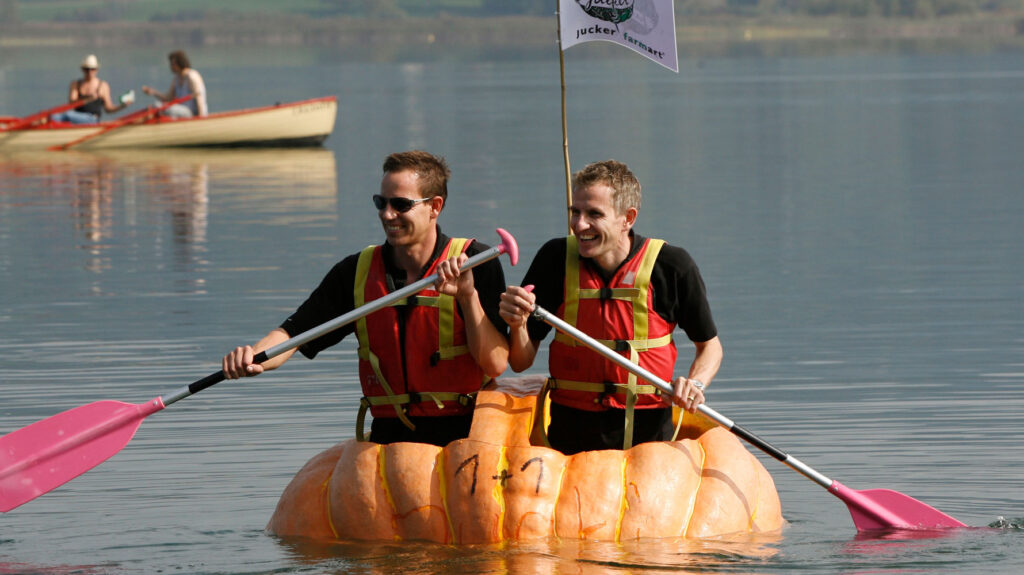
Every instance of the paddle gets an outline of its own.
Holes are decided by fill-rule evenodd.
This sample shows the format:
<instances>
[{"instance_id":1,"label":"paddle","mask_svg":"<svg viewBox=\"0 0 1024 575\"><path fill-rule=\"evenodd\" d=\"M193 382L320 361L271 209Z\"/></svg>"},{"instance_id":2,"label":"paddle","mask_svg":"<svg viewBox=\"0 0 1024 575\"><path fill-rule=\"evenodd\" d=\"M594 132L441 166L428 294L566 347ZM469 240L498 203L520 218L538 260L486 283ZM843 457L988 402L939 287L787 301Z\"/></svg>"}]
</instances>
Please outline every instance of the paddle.
<instances>
[{"instance_id":1,"label":"paddle","mask_svg":"<svg viewBox=\"0 0 1024 575\"><path fill-rule=\"evenodd\" d=\"M144 418L178 401L223 381L224 371L218 371L166 395L155 398L143 404L132 404L115 401L100 401L71 409L5 435L0 440L0 512L7 512L64 484L116 454L130 441ZM253 362L261 363L352 322L432 285L436 278L435 274L397 290L257 354ZM501 238L501 244L469 258L460 269L467 270L506 253L514 266L518 260L518 248L514 237L500 227L497 232Z\"/></svg>"},{"instance_id":2,"label":"paddle","mask_svg":"<svg viewBox=\"0 0 1024 575\"><path fill-rule=\"evenodd\" d=\"M97 130L70 142L63 144L52 146L48 150L65 150L72 147L130 124L143 122L157 115L171 106L190 100L194 95L190 94L167 102L159 106L140 110L104 125L101 129Z\"/></svg>"},{"instance_id":3,"label":"paddle","mask_svg":"<svg viewBox=\"0 0 1024 575\"><path fill-rule=\"evenodd\" d=\"M926 504L899 492L886 489L874 489L862 491L853 490L821 474L794 457L783 452L706 405L698 405L698 411L739 437L812 480L846 503L858 531L867 531L887 529L928 529L962 527L966 525ZM581 342L606 358L671 394L673 390L671 385L644 368L632 362L539 306L535 306L533 316Z\"/></svg>"},{"instance_id":4,"label":"paddle","mask_svg":"<svg viewBox=\"0 0 1024 575\"><path fill-rule=\"evenodd\" d=\"M38 121L51 115L60 113L87 104L94 99L80 100L74 102L66 103L17 119L13 122L0 127L0 132L16 130L33 124Z\"/></svg>"}]
</instances>

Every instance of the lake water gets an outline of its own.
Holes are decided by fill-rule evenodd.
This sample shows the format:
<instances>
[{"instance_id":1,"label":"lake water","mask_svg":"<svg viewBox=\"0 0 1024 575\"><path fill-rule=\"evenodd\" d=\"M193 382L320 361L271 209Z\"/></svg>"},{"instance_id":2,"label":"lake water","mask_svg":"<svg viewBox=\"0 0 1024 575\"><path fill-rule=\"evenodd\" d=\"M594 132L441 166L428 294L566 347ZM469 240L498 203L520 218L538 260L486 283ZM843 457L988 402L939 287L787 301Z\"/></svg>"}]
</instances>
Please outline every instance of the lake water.
<instances>
[{"instance_id":1,"label":"lake water","mask_svg":"<svg viewBox=\"0 0 1024 575\"><path fill-rule=\"evenodd\" d=\"M714 408L817 469L855 489L892 488L924 501L974 527L926 537L859 538L843 503L787 467L758 453L775 479L789 526L779 535L714 541L534 542L495 547L453 547L415 543L317 545L277 539L262 532L283 487L310 456L353 434L358 393L354 346L347 341L311 362L298 358L269 376L217 386L148 418L130 444L111 460L55 491L0 517L0 573L623 573L696 572L765 573L1019 572L1024 569L1024 392L1024 49L938 44L824 51L746 44L709 52L681 51L679 76L624 51L578 47L566 54L569 138L573 167L611 157L629 163L645 188L638 231L688 248L703 271L727 357L708 399ZM443 228L495 244L499 225L516 235L525 261L505 274L516 283L541 243L566 231L557 52L352 54L286 49L196 49L189 54L206 79L213 111L337 94L340 118L324 149L281 151L186 151L0 154L0 432L6 433L72 407L103 399L141 403L216 371L226 350L258 338L295 308L337 259L383 238L369 200L379 183L380 163L389 152L420 147L448 157L454 172ZM0 49L0 114L24 115L60 101L86 49ZM120 51L98 50L113 92L170 82L162 50Z\"/></svg>"}]
</instances>

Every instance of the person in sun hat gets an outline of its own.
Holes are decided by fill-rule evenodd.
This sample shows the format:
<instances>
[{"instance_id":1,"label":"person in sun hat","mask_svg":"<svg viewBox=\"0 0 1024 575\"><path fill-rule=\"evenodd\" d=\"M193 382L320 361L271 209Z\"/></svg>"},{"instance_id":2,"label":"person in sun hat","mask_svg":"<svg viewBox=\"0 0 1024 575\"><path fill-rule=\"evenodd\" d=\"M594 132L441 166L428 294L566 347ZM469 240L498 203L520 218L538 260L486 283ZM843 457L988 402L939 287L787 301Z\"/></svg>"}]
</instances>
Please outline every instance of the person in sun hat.
<instances>
[{"instance_id":1,"label":"person in sun hat","mask_svg":"<svg viewBox=\"0 0 1024 575\"><path fill-rule=\"evenodd\" d=\"M169 90L165 93L148 86L142 86L143 92L154 97L163 102L169 102L187 95L192 94L193 98L183 103L175 104L162 111L163 115L174 118L185 118L206 116L208 112L205 83L199 72L191 67L190 60L184 51L177 50L168 54L169 66L174 76Z\"/></svg>"},{"instance_id":2,"label":"person in sun hat","mask_svg":"<svg viewBox=\"0 0 1024 575\"><path fill-rule=\"evenodd\" d=\"M685 250L634 232L641 202L641 186L626 164L610 160L591 164L573 175L570 214L572 236L550 240L539 249L521 285L534 286L533 291L512 285L501 295L500 312L510 329L509 365L517 373L530 367L551 327L529 315L535 304L555 313L563 320L673 384L675 395L665 398L661 391L566 335L557 332L549 350L549 378L537 401L543 406L550 401L550 423L546 435L551 446L567 454L593 450L625 448L642 442L672 440L675 433L669 401L693 413L704 400L704 390L718 372L723 354L701 275L694 260ZM680 326L697 350L686 375L673 378L677 351L672 332Z\"/></svg>"},{"instance_id":3,"label":"person in sun hat","mask_svg":"<svg viewBox=\"0 0 1024 575\"><path fill-rule=\"evenodd\" d=\"M111 100L109 83L98 78L99 60L94 54L88 54L81 63L82 77L71 82L69 88L68 102L72 103L82 101L82 105L75 108L52 116L50 121L80 124L93 124L98 122L103 112L114 113L124 109L134 102L134 92L130 91L121 96L116 106Z\"/></svg>"},{"instance_id":4,"label":"person in sun hat","mask_svg":"<svg viewBox=\"0 0 1024 575\"><path fill-rule=\"evenodd\" d=\"M261 364L253 363L254 355L430 275L439 274L433 289L427 289L298 347L298 351L310 358L354 333L358 339L359 377L364 397L360 401L356 438L364 441L362 426L367 410L373 416L370 440L383 444L405 441L443 445L468 436L477 391L507 368L507 329L498 312L499 297L505 288L503 269L496 258L465 272L458 270L467 258L490 249L476 240L447 237L436 222L448 200L447 183L450 171L444 159L420 150L391 154L384 161L380 192L371 196L386 238L384 242L348 256L334 266L301 306L279 326L254 345L237 347L223 358L222 369L228 379L256 375L284 364L296 350L287 351Z\"/></svg>"}]
</instances>

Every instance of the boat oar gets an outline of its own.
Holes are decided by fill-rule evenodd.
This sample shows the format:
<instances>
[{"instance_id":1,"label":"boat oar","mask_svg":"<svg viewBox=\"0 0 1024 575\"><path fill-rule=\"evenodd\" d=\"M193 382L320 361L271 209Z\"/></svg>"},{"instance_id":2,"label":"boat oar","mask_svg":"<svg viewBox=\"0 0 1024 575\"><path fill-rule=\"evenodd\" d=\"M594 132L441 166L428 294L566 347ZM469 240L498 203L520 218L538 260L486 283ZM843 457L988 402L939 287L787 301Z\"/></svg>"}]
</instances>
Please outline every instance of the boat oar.
<instances>
[{"instance_id":1,"label":"boat oar","mask_svg":"<svg viewBox=\"0 0 1024 575\"><path fill-rule=\"evenodd\" d=\"M59 113L87 104L94 99L86 99L62 104L15 120L0 127L0 132L17 130L31 125L40 120Z\"/></svg>"},{"instance_id":2,"label":"boat oar","mask_svg":"<svg viewBox=\"0 0 1024 575\"><path fill-rule=\"evenodd\" d=\"M115 401L100 401L81 406L50 417L0 437L0 512L7 512L64 484L116 454L130 441L144 418L176 402L217 384L225 379L223 371L218 371L170 393L141 404L132 404ZM434 274L397 290L257 354L253 362L261 363L330 332L429 287L438 277ZM518 262L518 248L513 236L503 229L497 229L502 243L469 258L460 269L467 270L507 253L513 266Z\"/></svg>"},{"instance_id":3,"label":"boat oar","mask_svg":"<svg viewBox=\"0 0 1024 575\"><path fill-rule=\"evenodd\" d=\"M171 106L185 102L193 98L194 94L189 94L179 98L166 102L161 105L140 110L103 125L97 130L70 142L49 147L49 150L65 150L130 124L140 123L144 122L157 115Z\"/></svg>"},{"instance_id":4,"label":"boat oar","mask_svg":"<svg viewBox=\"0 0 1024 575\"><path fill-rule=\"evenodd\" d=\"M702 404L697 407L702 414L741 438L815 482L846 503L858 531L869 531L887 529L928 529L966 527L963 523L922 502L899 492L887 489L853 490L823 475L794 457L783 452L706 405ZM636 364L539 306L535 306L533 316L586 345L594 351L670 394L674 391L671 385L644 368Z\"/></svg>"}]
</instances>

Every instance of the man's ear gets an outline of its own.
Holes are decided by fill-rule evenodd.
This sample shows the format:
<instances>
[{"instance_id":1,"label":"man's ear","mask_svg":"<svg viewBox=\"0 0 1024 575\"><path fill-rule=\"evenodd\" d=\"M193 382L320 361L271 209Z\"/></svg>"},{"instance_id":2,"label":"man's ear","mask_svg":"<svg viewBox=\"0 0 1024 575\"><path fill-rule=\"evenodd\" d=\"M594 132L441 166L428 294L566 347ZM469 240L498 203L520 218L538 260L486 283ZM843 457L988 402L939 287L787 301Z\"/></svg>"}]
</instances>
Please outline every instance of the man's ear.
<instances>
[{"instance_id":1,"label":"man's ear","mask_svg":"<svg viewBox=\"0 0 1024 575\"><path fill-rule=\"evenodd\" d=\"M630 207L625 211L626 230L630 229L635 223L638 216L638 210L634 207Z\"/></svg>"},{"instance_id":2,"label":"man's ear","mask_svg":"<svg viewBox=\"0 0 1024 575\"><path fill-rule=\"evenodd\" d=\"M432 217L437 218L442 210L445 202L445 199L441 196L433 196L430 200L429 205L431 209L431 213Z\"/></svg>"}]
</instances>

